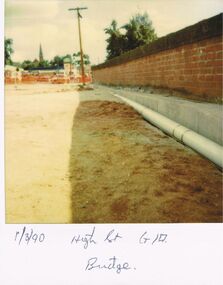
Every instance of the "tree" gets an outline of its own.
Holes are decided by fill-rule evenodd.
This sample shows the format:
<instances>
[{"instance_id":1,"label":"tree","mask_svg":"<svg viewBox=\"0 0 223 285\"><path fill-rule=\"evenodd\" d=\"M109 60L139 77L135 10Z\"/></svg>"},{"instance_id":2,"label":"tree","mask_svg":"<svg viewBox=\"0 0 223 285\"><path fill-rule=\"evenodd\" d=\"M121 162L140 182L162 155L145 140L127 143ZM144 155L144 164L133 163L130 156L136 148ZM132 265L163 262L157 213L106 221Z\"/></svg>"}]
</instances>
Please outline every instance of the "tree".
<instances>
[{"instance_id":1,"label":"tree","mask_svg":"<svg viewBox=\"0 0 223 285\"><path fill-rule=\"evenodd\" d=\"M125 35L126 37L126 43L125 50L127 51L135 48L139 46L147 44L157 39L157 37L151 21L147 13L145 13L142 15L138 13L130 19L129 23L123 26L123 27L126 31Z\"/></svg>"},{"instance_id":2,"label":"tree","mask_svg":"<svg viewBox=\"0 0 223 285\"><path fill-rule=\"evenodd\" d=\"M44 59L40 62L38 62L38 67L42 68L46 68L50 67L50 64L48 60L44 60Z\"/></svg>"},{"instance_id":3,"label":"tree","mask_svg":"<svg viewBox=\"0 0 223 285\"><path fill-rule=\"evenodd\" d=\"M22 64L21 63L21 67L25 70L28 70L34 68L34 62L31 62L33 61L26 59L28 60L24 60Z\"/></svg>"},{"instance_id":4,"label":"tree","mask_svg":"<svg viewBox=\"0 0 223 285\"><path fill-rule=\"evenodd\" d=\"M35 58L31 64L31 68L36 68L37 70L38 66L39 68L40 62L36 59Z\"/></svg>"},{"instance_id":5,"label":"tree","mask_svg":"<svg viewBox=\"0 0 223 285\"><path fill-rule=\"evenodd\" d=\"M81 65L81 61L80 52L76 52L78 53L74 53L73 56L74 61L75 65L79 67ZM90 60L88 55L87 54L83 54L83 61L84 65L88 65L90 64ZM68 57L67 55L66 57Z\"/></svg>"},{"instance_id":6,"label":"tree","mask_svg":"<svg viewBox=\"0 0 223 285\"><path fill-rule=\"evenodd\" d=\"M4 44L4 51L5 57L4 59L5 65L8 64L12 64L12 62L11 55L12 55L14 51L12 47L13 43L13 40L9 38L7 40L5 37Z\"/></svg>"},{"instance_id":7,"label":"tree","mask_svg":"<svg viewBox=\"0 0 223 285\"><path fill-rule=\"evenodd\" d=\"M107 51L107 59L110 59L120 55L125 52L135 48L139 46L147 44L157 39L157 37L151 21L146 11L144 14L137 14L131 18L129 22L120 28L117 27L117 23L114 19L108 28L105 29L105 33L110 36L106 40L108 44L106 49ZM119 32L123 28L125 32L123 33Z\"/></svg>"},{"instance_id":8,"label":"tree","mask_svg":"<svg viewBox=\"0 0 223 285\"><path fill-rule=\"evenodd\" d=\"M62 56L58 56L58 55L54 57L53 60L50 61L50 65L53 67L62 68L63 66L63 61L64 57Z\"/></svg>"},{"instance_id":9,"label":"tree","mask_svg":"<svg viewBox=\"0 0 223 285\"><path fill-rule=\"evenodd\" d=\"M114 57L118 56L123 53L125 44L125 37L121 34L120 30L117 26L117 22L116 20L112 20L110 27L104 29L105 33L109 35L108 39L106 39L106 40L108 44L106 49L107 51L107 59L110 59Z\"/></svg>"}]
</instances>

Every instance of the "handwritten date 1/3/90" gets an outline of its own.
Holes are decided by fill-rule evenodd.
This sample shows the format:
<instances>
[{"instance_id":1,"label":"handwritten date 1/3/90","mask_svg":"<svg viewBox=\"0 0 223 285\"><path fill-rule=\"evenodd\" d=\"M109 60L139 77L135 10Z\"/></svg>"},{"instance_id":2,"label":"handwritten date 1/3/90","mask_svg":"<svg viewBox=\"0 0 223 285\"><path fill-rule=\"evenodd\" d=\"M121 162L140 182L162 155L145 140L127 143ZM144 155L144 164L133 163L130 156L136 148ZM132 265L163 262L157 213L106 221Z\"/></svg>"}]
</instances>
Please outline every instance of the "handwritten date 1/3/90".
<instances>
[{"instance_id":1,"label":"handwritten date 1/3/90","mask_svg":"<svg viewBox=\"0 0 223 285\"><path fill-rule=\"evenodd\" d=\"M17 231L15 235L15 242L18 242L18 245L22 244L20 243L25 243L27 246L30 243L40 243L44 242L45 239L45 235L42 233L38 234L34 232L32 228L29 230L24 226L22 231Z\"/></svg>"}]
</instances>

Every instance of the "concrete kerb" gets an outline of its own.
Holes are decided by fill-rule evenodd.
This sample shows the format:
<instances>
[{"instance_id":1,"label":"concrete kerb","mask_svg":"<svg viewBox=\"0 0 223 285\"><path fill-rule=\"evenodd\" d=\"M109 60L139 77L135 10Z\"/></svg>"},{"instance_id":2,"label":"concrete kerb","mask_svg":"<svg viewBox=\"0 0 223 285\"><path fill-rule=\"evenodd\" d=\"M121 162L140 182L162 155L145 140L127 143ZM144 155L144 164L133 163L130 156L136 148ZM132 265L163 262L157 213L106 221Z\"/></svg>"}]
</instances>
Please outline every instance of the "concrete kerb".
<instances>
[{"instance_id":1,"label":"concrete kerb","mask_svg":"<svg viewBox=\"0 0 223 285\"><path fill-rule=\"evenodd\" d=\"M129 105L133 107L136 111L142 115L145 120L151 123L156 126L175 139L184 144L190 147L199 153L204 156L217 165L221 168L223 167L223 147L209 139L195 132L164 116L159 113L152 110L134 101L121 96L114 92L113 95L121 99Z\"/></svg>"},{"instance_id":2,"label":"concrete kerb","mask_svg":"<svg viewBox=\"0 0 223 285\"><path fill-rule=\"evenodd\" d=\"M115 92L126 98L134 101L157 112L178 123L211 140L219 145L223 145L223 106L221 105L210 103L200 103L187 100L179 98L166 96L158 94L152 94L126 90L118 88L115 89ZM114 88L108 87L104 87L102 88L108 88L111 92Z\"/></svg>"}]
</instances>

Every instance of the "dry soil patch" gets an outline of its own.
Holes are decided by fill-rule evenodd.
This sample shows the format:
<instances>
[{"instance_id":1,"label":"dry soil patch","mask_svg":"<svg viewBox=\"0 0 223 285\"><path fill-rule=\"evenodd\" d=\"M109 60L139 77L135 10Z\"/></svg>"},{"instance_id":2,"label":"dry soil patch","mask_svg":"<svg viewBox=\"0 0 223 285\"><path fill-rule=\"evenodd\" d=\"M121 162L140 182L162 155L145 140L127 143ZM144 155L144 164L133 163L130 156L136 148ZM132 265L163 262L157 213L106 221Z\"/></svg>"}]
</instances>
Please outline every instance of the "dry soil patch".
<instances>
[{"instance_id":1,"label":"dry soil patch","mask_svg":"<svg viewBox=\"0 0 223 285\"><path fill-rule=\"evenodd\" d=\"M80 104L74 119L72 135L72 143L70 153L70 180L72 188L72 207L74 223L142 223L197 222L222 222L222 174L213 164L194 152L170 138L146 122L129 106L115 102L101 101L87 101Z\"/></svg>"}]
</instances>

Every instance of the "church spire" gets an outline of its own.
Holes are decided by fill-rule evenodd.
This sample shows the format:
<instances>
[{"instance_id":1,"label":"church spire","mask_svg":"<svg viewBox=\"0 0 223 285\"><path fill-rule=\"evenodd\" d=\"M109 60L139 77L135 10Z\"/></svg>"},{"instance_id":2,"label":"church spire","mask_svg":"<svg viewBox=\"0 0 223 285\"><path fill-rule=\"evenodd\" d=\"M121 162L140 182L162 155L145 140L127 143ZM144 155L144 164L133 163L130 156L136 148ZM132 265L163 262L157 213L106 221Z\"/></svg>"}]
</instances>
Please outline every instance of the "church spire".
<instances>
[{"instance_id":1,"label":"church spire","mask_svg":"<svg viewBox=\"0 0 223 285\"><path fill-rule=\"evenodd\" d=\"M43 62L44 58L43 57L42 47L40 43L39 54L39 62Z\"/></svg>"}]
</instances>

